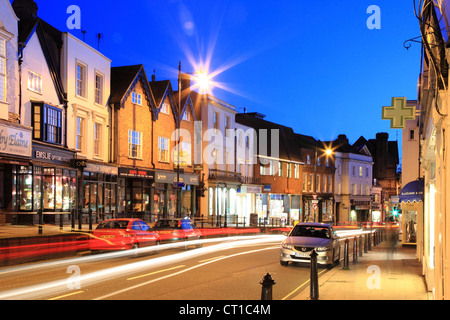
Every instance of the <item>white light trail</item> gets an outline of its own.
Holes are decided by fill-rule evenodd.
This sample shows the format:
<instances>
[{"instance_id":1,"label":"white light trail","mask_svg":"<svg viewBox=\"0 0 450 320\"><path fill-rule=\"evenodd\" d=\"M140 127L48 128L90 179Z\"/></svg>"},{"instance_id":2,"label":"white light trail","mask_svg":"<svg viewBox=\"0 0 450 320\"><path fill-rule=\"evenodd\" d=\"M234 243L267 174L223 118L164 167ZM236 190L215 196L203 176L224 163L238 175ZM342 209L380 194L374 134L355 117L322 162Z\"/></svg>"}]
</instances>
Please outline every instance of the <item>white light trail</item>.
<instances>
[{"instance_id":1,"label":"white light trail","mask_svg":"<svg viewBox=\"0 0 450 320\"><path fill-rule=\"evenodd\" d=\"M280 242L286 237L282 235L260 235L258 236L243 236L188 241L180 243L168 244L159 246L156 250L170 248L183 247L187 245L192 245L228 241L210 246L166 256L158 257L97 271L81 275L79 280L82 286L86 286L113 278L133 273L137 273L142 270L147 270L167 265L173 263L212 253L223 252L221 251L233 248L257 245L262 245L275 242ZM60 295L68 291L68 279L63 279L41 284L0 292L0 300L17 300L36 299L52 295ZM103 255L71 259L56 262L41 264L41 268L45 266L65 265L70 264L92 261L98 259L102 259L121 256L122 252ZM137 249L141 252L149 252L156 248L151 247L149 248ZM202 265L221 260L218 259L203 263ZM21 267L20 271L25 270ZM31 265L29 269L34 268Z\"/></svg>"}]
</instances>

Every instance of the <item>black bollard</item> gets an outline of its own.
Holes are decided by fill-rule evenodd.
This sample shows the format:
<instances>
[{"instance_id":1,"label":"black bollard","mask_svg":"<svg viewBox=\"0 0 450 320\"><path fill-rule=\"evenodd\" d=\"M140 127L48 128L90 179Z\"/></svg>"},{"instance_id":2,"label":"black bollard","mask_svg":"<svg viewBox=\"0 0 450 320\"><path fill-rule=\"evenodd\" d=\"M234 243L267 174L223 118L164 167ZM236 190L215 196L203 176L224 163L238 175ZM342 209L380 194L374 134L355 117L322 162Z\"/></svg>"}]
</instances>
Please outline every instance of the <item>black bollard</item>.
<instances>
[{"instance_id":1,"label":"black bollard","mask_svg":"<svg viewBox=\"0 0 450 320\"><path fill-rule=\"evenodd\" d=\"M38 228L38 235L42 235L43 233L43 223L44 225L43 217L43 212L44 211L40 210L38 212L38 218L39 220L38 225L39 223Z\"/></svg>"},{"instance_id":2,"label":"black bollard","mask_svg":"<svg viewBox=\"0 0 450 320\"><path fill-rule=\"evenodd\" d=\"M344 244L344 265L343 269L345 270L349 270L349 242L348 238L346 238Z\"/></svg>"},{"instance_id":3,"label":"black bollard","mask_svg":"<svg viewBox=\"0 0 450 320\"><path fill-rule=\"evenodd\" d=\"M74 209L72 209L71 212L71 231L74 232L75 230L75 214L76 210Z\"/></svg>"},{"instance_id":4,"label":"black bollard","mask_svg":"<svg viewBox=\"0 0 450 320\"><path fill-rule=\"evenodd\" d=\"M372 233L370 232L366 235L368 235L368 250L372 250L372 238L371 240L372 236Z\"/></svg>"},{"instance_id":5,"label":"black bollard","mask_svg":"<svg viewBox=\"0 0 450 320\"><path fill-rule=\"evenodd\" d=\"M353 262L356 263L357 261L357 238L355 235L354 239L353 248Z\"/></svg>"},{"instance_id":6,"label":"black bollard","mask_svg":"<svg viewBox=\"0 0 450 320\"><path fill-rule=\"evenodd\" d=\"M368 251L368 236L367 232L364 236L364 253L367 253Z\"/></svg>"},{"instance_id":7,"label":"black bollard","mask_svg":"<svg viewBox=\"0 0 450 320\"><path fill-rule=\"evenodd\" d=\"M272 300L272 288L275 283L276 285L276 282L274 281L269 273L267 273L264 277L260 282L260 283L262 286L261 296L261 300Z\"/></svg>"},{"instance_id":8,"label":"black bollard","mask_svg":"<svg viewBox=\"0 0 450 320\"><path fill-rule=\"evenodd\" d=\"M93 220L92 217L93 219L92 214L92 209L89 209L88 214L89 227L89 231L92 231L92 224Z\"/></svg>"},{"instance_id":9,"label":"black bollard","mask_svg":"<svg viewBox=\"0 0 450 320\"><path fill-rule=\"evenodd\" d=\"M313 300L318 300L319 298L318 274L317 263L317 258L318 254L316 253L315 249L313 249L310 255L311 256L310 269L310 299Z\"/></svg>"}]
</instances>

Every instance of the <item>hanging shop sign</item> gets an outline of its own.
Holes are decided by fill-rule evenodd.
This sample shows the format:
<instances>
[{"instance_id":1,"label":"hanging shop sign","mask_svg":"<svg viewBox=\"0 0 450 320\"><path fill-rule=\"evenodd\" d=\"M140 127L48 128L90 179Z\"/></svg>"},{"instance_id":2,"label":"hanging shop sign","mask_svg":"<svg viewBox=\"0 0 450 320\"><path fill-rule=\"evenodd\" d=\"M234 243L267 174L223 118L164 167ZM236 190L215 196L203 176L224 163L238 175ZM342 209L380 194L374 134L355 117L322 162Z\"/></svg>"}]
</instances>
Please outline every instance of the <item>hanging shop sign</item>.
<instances>
[{"instance_id":1,"label":"hanging shop sign","mask_svg":"<svg viewBox=\"0 0 450 320\"><path fill-rule=\"evenodd\" d=\"M21 156L26 156L31 157L32 149L32 144L31 131L24 128L19 128L0 123L0 152L2 153Z\"/></svg>"}]
</instances>

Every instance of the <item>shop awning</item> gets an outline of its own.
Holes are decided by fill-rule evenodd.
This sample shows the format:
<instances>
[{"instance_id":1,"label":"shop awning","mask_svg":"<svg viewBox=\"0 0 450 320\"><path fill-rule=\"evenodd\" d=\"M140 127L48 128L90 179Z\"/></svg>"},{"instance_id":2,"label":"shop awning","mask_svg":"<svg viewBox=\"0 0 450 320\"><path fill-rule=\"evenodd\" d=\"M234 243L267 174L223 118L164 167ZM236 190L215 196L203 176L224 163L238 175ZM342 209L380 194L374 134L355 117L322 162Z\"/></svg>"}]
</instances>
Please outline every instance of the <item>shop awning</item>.
<instances>
[{"instance_id":1,"label":"shop awning","mask_svg":"<svg viewBox=\"0 0 450 320\"><path fill-rule=\"evenodd\" d=\"M419 179L408 183L402 189L399 196L399 201L400 203L405 202L405 203L410 202L419 202L424 200L424 181L423 179Z\"/></svg>"}]
</instances>

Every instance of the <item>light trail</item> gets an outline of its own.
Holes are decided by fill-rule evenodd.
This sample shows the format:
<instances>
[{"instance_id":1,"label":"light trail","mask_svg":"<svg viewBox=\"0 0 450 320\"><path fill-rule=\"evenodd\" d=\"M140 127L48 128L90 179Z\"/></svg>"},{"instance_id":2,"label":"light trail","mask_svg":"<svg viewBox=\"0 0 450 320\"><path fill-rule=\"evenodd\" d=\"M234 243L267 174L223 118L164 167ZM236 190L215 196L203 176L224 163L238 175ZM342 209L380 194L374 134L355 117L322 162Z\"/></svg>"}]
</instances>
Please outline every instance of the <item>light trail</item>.
<instances>
[{"instance_id":1,"label":"light trail","mask_svg":"<svg viewBox=\"0 0 450 320\"><path fill-rule=\"evenodd\" d=\"M280 242L286 237L282 235L267 235L263 236L219 238L215 239L198 240L172 244L162 245L157 249L161 250L164 246L172 248L188 245L195 245L201 243L212 243L227 240L234 240L167 256L153 258L142 261L127 264L93 272L82 275L77 279L81 286L87 286L117 277L138 273L140 271L161 267L175 262L179 262L196 257L229 249L234 248L256 245L262 245L275 242ZM23 300L30 299L36 299L52 295L61 295L67 293L73 279L71 275L68 279L58 280L41 284L0 292L0 300L12 300L19 299ZM86 257L43 264L47 266L52 265L71 264L95 260L95 257ZM203 263L202 265L215 262L228 257L221 258ZM137 249L141 252L151 251L152 248ZM107 254L110 256L117 257L121 255ZM29 269L35 268L30 266ZM21 271L25 270L22 267Z\"/></svg>"}]
</instances>

